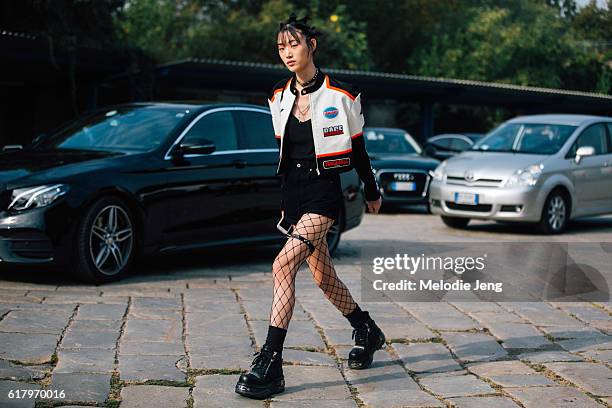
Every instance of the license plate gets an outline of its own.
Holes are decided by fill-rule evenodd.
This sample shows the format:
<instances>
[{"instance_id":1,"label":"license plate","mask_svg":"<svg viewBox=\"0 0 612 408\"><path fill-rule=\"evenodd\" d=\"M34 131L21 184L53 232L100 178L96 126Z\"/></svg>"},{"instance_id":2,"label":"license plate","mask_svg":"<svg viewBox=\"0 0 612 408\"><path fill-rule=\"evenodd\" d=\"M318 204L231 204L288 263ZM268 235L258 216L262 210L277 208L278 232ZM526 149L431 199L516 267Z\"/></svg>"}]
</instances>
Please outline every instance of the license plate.
<instances>
[{"instance_id":1,"label":"license plate","mask_svg":"<svg viewBox=\"0 0 612 408\"><path fill-rule=\"evenodd\" d=\"M416 186L415 182L402 182L395 181L390 183L390 189L393 191L414 191L416 190Z\"/></svg>"},{"instance_id":2,"label":"license plate","mask_svg":"<svg viewBox=\"0 0 612 408\"><path fill-rule=\"evenodd\" d=\"M460 204L477 205L479 202L479 196L478 194L470 193L454 192L454 199L455 203Z\"/></svg>"}]
</instances>

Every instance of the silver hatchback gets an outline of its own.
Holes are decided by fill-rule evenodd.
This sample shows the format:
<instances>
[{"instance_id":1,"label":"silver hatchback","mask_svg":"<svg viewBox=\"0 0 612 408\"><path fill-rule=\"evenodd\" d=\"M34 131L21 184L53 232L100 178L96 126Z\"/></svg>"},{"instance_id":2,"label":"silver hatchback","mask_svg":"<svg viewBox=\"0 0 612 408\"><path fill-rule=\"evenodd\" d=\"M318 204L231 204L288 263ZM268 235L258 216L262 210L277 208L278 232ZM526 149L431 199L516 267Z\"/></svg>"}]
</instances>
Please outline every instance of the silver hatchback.
<instances>
[{"instance_id":1,"label":"silver hatchback","mask_svg":"<svg viewBox=\"0 0 612 408\"><path fill-rule=\"evenodd\" d=\"M581 216L612 213L612 117L562 114L522 116L506 121L473 145L471 149L444 161L435 169L430 187L430 205L432 213L440 214L444 223L452 228L463 228L473 219L532 222L538 223L539 230L545 233L561 233L569 220Z\"/></svg>"}]
</instances>

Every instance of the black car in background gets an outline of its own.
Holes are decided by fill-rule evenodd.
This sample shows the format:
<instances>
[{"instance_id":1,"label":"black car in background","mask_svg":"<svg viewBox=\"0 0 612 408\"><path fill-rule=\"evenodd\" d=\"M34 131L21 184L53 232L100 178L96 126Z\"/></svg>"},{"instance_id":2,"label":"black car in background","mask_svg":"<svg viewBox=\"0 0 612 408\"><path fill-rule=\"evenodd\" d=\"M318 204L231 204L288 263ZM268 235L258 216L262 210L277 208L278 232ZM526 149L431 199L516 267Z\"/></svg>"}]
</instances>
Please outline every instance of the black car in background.
<instances>
[{"instance_id":1,"label":"black car in background","mask_svg":"<svg viewBox=\"0 0 612 408\"><path fill-rule=\"evenodd\" d=\"M373 170L379 186L383 202L383 207L389 208L397 205L414 204L425 204L429 211L428 189L431 178L431 174L440 161L425 156L422 149L409 133L402 129L396 128L372 127L365 127L364 133L366 148L370 157Z\"/></svg>"},{"instance_id":2,"label":"black car in background","mask_svg":"<svg viewBox=\"0 0 612 408\"><path fill-rule=\"evenodd\" d=\"M423 148L426 155L430 156L442 161L470 148L473 144L485 135L481 133L464 133L460 134L450 133L446 133L430 137L424 144Z\"/></svg>"},{"instance_id":3,"label":"black car in background","mask_svg":"<svg viewBox=\"0 0 612 408\"><path fill-rule=\"evenodd\" d=\"M0 154L0 264L41 264L68 265L76 277L97 284L118 279L127 271L136 256L228 244L281 243L287 238L275 229L280 216L280 178L275 174L279 153L272 128L269 109L256 105L222 104L136 103L103 108L83 115L53 133L35 139L31 146L21 149L12 148ZM357 226L363 217L365 201L356 171L343 173L344 206L340 218L327 237L330 251L337 247L341 232Z\"/></svg>"}]
</instances>

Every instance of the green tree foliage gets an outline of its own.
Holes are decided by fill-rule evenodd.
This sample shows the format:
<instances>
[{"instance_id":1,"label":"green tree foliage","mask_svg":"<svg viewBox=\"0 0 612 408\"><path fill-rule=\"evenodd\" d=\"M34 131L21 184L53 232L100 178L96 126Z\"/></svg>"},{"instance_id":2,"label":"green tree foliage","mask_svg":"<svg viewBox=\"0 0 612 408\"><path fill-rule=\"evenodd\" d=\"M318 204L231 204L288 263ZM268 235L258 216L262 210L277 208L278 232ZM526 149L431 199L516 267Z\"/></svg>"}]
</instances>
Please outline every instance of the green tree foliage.
<instances>
[{"instance_id":1,"label":"green tree foliage","mask_svg":"<svg viewBox=\"0 0 612 408\"><path fill-rule=\"evenodd\" d=\"M612 6L607 10L598 8L594 3L578 10L575 0L449 0L442 1L418 0L390 0L383 2L356 0L295 0L291 1L275 0L127 0L116 21L123 38L138 47L148 50L161 62L191 57L280 63L275 46L275 36L279 22L286 19L290 12L295 11L301 16L309 14L314 25L326 34L320 41L317 63L329 67L396 72L428 76L468 79L609 93L612 74L610 48L612 20Z\"/></svg>"},{"instance_id":2,"label":"green tree foliage","mask_svg":"<svg viewBox=\"0 0 612 408\"><path fill-rule=\"evenodd\" d=\"M573 26L582 39L592 42L596 44L602 45L602 49L606 48L611 51L612 47L612 15L612 0L608 0L607 5L607 9L599 8L595 0L591 0L591 2L582 9L575 17L572 22Z\"/></svg>"},{"instance_id":3,"label":"green tree foliage","mask_svg":"<svg viewBox=\"0 0 612 408\"><path fill-rule=\"evenodd\" d=\"M429 42L422 44L414 53L408 64L409 70L426 75L492 81L525 85L588 90L610 91L605 89L598 89L597 81L604 62L584 47L580 38L565 18L558 15L553 8L528 0L508 0L503 2L489 1L464 11L465 24L433 33Z\"/></svg>"},{"instance_id":4,"label":"green tree foliage","mask_svg":"<svg viewBox=\"0 0 612 408\"><path fill-rule=\"evenodd\" d=\"M116 19L121 32L139 46L149 49L158 60L165 61L179 58L196 57L273 63L280 62L276 48L276 34L280 21L286 20L291 11L296 11L300 17L306 14L311 15L311 23L326 35L320 39L321 48L316 52L320 65L357 69L372 69L368 50L364 23L347 18L346 6L338 4L326 15L317 14L315 8L297 7L286 1L279 0L255 1L216 1L132 0L127 2L122 14Z\"/></svg>"},{"instance_id":5,"label":"green tree foliage","mask_svg":"<svg viewBox=\"0 0 612 408\"><path fill-rule=\"evenodd\" d=\"M93 46L106 49L125 50L136 56L142 50L161 62L193 57L280 63L275 44L275 35L279 23L294 10L300 16L309 14L314 25L326 34L321 39L316 63L328 67L395 72L430 76L459 78L612 93L612 0L608 0L608 9L598 8L594 1L578 10L575 0L390 0L383 2L356 0L106 0L9 0L0 3L0 23L4 29L34 33L46 39L52 64L57 50L68 51L75 59L78 46Z\"/></svg>"}]
</instances>

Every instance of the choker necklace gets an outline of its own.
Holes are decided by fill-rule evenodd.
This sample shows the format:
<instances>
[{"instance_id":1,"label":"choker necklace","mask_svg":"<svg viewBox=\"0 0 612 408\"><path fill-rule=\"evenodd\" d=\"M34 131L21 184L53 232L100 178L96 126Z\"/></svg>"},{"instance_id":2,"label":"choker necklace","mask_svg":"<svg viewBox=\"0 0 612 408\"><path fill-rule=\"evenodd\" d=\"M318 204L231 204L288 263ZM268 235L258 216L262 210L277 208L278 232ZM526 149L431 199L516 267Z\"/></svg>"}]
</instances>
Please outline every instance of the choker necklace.
<instances>
[{"instance_id":1,"label":"choker necklace","mask_svg":"<svg viewBox=\"0 0 612 408\"><path fill-rule=\"evenodd\" d=\"M296 81L304 88L314 82L318 76L319 70L317 67L314 75L310 80L303 82L303 83L298 80L296 75Z\"/></svg>"}]
</instances>

